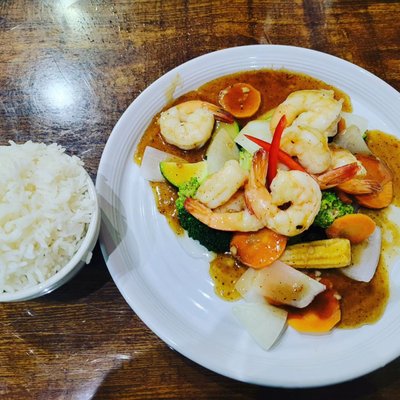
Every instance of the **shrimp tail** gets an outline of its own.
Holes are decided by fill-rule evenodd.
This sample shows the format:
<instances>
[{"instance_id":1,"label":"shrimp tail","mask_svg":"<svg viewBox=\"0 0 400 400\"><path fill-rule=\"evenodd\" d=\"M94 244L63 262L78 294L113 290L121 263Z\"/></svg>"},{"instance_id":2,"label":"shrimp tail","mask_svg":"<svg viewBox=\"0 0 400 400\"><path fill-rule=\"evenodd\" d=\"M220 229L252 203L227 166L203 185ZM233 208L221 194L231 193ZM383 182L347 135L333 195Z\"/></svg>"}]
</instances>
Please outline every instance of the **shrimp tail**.
<instances>
[{"instance_id":1,"label":"shrimp tail","mask_svg":"<svg viewBox=\"0 0 400 400\"><path fill-rule=\"evenodd\" d=\"M203 223L211 228L224 231L241 231L243 232L256 231L262 228L263 226L262 222L258 220L258 218L250 213L247 209L239 212L231 212L221 213L215 212L197 200L192 198L186 198L184 205L185 209L193 216Z\"/></svg>"},{"instance_id":2,"label":"shrimp tail","mask_svg":"<svg viewBox=\"0 0 400 400\"><path fill-rule=\"evenodd\" d=\"M317 176L316 175L312 175L319 185L321 190L337 187L344 192L348 194L369 194L378 192L382 190L382 184L376 181L369 179L362 179L354 178L358 172L360 167L356 162L335 168Z\"/></svg>"},{"instance_id":3,"label":"shrimp tail","mask_svg":"<svg viewBox=\"0 0 400 400\"><path fill-rule=\"evenodd\" d=\"M268 167L268 156L267 152L263 149L259 149L253 156L253 167L250 172L249 180L253 179L252 183L255 183L258 187L265 186L266 179Z\"/></svg>"},{"instance_id":4,"label":"shrimp tail","mask_svg":"<svg viewBox=\"0 0 400 400\"><path fill-rule=\"evenodd\" d=\"M378 182L371 179L352 179L338 186L339 189L346 193L356 195L376 193L382 191L382 185Z\"/></svg>"},{"instance_id":5,"label":"shrimp tail","mask_svg":"<svg viewBox=\"0 0 400 400\"><path fill-rule=\"evenodd\" d=\"M198 220L211 228L220 230L231 231L236 230L231 228L229 224L225 223L223 216L227 214L223 213L218 213L214 212L209 208L199 201L190 197L185 200L184 206L187 211Z\"/></svg>"},{"instance_id":6,"label":"shrimp tail","mask_svg":"<svg viewBox=\"0 0 400 400\"><path fill-rule=\"evenodd\" d=\"M312 175L319 185L321 190L329 189L344 183L354 178L359 170L359 165L356 162L348 164L329 170L323 174L317 175Z\"/></svg>"},{"instance_id":7,"label":"shrimp tail","mask_svg":"<svg viewBox=\"0 0 400 400\"><path fill-rule=\"evenodd\" d=\"M245 203L247 208L251 214L255 214L251 204L250 195L253 192L248 188L260 188L265 189L265 184L267 175L268 165L268 152L262 148L255 152L253 156L252 167L250 170L248 182L247 181L245 192Z\"/></svg>"},{"instance_id":8,"label":"shrimp tail","mask_svg":"<svg viewBox=\"0 0 400 400\"><path fill-rule=\"evenodd\" d=\"M205 103L207 104L207 108L213 113L215 119L219 121L228 123L230 124L234 122L234 117L227 111L211 103Z\"/></svg>"},{"instance_id":9,"label":"shrimp tail","mask_svg":"<svg viewBox=\"0 0 400 400\"><path fill-rule=\"evenodd\" d=\"M214 227L212 223L212 217L213 215L212 210L199 201L192 198L187 198L184 203L184 206L186 210L187 211L193 216L203 223L210 227Z\"/></svg>"}]
</instances>

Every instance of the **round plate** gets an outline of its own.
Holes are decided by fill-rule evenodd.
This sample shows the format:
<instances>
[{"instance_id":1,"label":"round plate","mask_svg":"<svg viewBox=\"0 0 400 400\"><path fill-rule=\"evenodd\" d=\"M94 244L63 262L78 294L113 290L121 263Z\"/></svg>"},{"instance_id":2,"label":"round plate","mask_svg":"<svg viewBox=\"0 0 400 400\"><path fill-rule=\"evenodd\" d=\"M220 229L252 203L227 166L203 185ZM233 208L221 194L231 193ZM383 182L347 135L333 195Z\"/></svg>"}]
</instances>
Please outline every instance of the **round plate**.
<instances>
[{"instance_id":1,"label":"round plate","mask_svg":"<svg viewBox=\"0 0 400 400\"><path fill-rule=\"evenodd\" d=\"M205 257L193 258L169 227L165 218L158 213L150 186L140 175L139 167L133 162L133 155L140 138L156 113L171 100L171 92L175 98L217 77L240 71L265 68L284 69L305 73L335 86L350 95L355 113L367 117L371 129L378 129L400 137L400 94L374 75L348 62L326 54L302 48L270 45L256 45L225 49L196 58L170 71L151 85L130 105L116 125L106 145L100 164L96 183L102 212L100 243L108 268L119 290L131 307L150 329L171 347L197 363L220 374L242 381L277 387L310 387L337 383L360 376L383 366L400 354L400 313L397 301L400 295L400 275L391 269L391 296L386 311L378 323L353 330L336 329L331 334L319 336L301 335L291 329L287 330L277 345L267 352L259 348L232 316L232 303L222 301L215 295L208 271L209 265Z\"/></svg>"}]
</instances>

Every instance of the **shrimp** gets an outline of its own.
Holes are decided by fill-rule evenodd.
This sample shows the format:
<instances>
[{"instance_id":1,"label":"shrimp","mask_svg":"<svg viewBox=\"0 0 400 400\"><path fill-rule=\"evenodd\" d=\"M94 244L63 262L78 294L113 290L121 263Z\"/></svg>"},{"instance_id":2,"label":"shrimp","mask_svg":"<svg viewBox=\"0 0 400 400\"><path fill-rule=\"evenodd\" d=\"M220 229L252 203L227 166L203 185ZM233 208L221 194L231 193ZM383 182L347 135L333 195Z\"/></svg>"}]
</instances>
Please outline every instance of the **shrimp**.
<instances>
[{"instance_id":1,"label":"shrimp","mask_svg":"<svg viewBox=\"0 0 400 400\"><path fill-rule=\"evenodd\" d=\"M318 175L311 175L316 181L319 185L320 189L323 190L335 187L348 181L355 177L359 170L359 166L356 162L344 165L331 169L330 169L322 174Z\"/></svg>"},{"instance_id":2,"label":"shrimp","mask_svg":"<svg viewBox=\"0 0 400 400\"><path fill-rule=\"evenodd\" d=\"M358 178L356 177L360 169L359 163L354 162L352 163L343 165L329 170L319 175L311 175L319 185L320 189L323 190L335 187L349 194L365 194L377 192L381 190L382 186L379 182L370 179Z\"/></svg>"},{"instance_id":3,"label":"shrimp","mask_svg":"<svg viewBox=\"0 0 400 400\"><path fill-rule=\"evenodd\" d=\"M161 113L159 120L160 132L165 141L170 144L174 145L183 150L188 150L200 148L207 142L211 135L213 130L215 119L230 123L233 123L233 117L228 113L214 104L198 100L191 100L176 105Z\"/></svg>"},{"instance_id":4,"label":"shrimp","mask_svg":"<svg viewBox=\"0 0 400 400\"><path fill-rule=\"evenodd\" d=\"M329 146L332 157L331 168L335 168L343 166L348 164L357 163L359 167L359 171L357 173L357 177L360 177L366 175L366 170L362 164L362 163L357 160L356 156L346 149L332 144Z\"/></svg>"},{"instance_id":5,"label":"shrimp","mask_svg":"<svg viewBox=\"0 0 400 400\"><path fill-rule=\"evenodd\" d=\"M339 100L334 99L334 90L300 90L290 94L284 102L277 106L272 116L270 123L271 131L274 131L281 117L286 114L288 126L293 125L300 125L310 127L318 130L324 133L327 137L334 136L337 132L337 124L341 117L341 112L343 99Z\"/></svg>"},{"instance_id":6,"label":"shrimp","mask_svg":"<svg viewBox=\"0 0 400 400\"><path fill-rule=\"evenodd\" d=\"M350 180L365 173L365 169L353 154L347 150L335 145L330 144L329 149L331 156L331 163L328 169L323 173L319 174L311 174L319 184L321 190L332 188Z\"/></svg>"},{"instance_id":7,"label":"shrimp","mask_svg":"<svg viewBox=\"0 0 400 400\"><path fill-rule=\"evenodd\" d=\"M368 194L380 192L382 189L382 184L376 181L369 179L362 179L354 178L338 185L337 186L339 189L348 194L359 195L364 194Z\"/></svg>"},{"instance_id":8,"label":"shrimp","mask_svg":"<svg viewBox=\"0 0 400 400\"><path fill-rule=\"evenodd\" d=\"M242 168L241 168L237 160L228 160L221 169L208 177L199 187L196 193L195 198L210 208L213 209L227 202L244 184L248 178L248 173Z\"/></svg>"},{"instance_id":9,"label":"shrimp","mask_svg":"<svg viewBox=\"0 0 400 400\"><path fill-rule=\"evenodd\" d=\"M224 213L225 212L234 212L243 211L246 207L245 201L244 190L241 189L236 192L228 201L214 209L214 212Z\"/></svg>"},{"instance_id":10,"label":"shrimp","mask_svg":"<svg viewBox=\"0 0 400 400\"><path fill-rule=\"evenodd\" d=\"M328 144L327 138L323 133L316 129L299 125L293 126L293 125L286 129L285 129L281 139L280 148L292 156L296 156L300 164L309 172L313 174L322 173L330 167L331 163L331 153Z\"/></svg>"},{"instance_id":11,"label":"shrimp","mask_svg":"<svg viewBox=\"0 0 400 400\"><path fill-rule=\"evenodd\" d=\"M249 179L245 187L245 194L247 206L264 225L275 232L287 236L293 236L299 234L309 228L319 210L322 196L317 182L308 174L304 172L295 170L287 171L279 170L276 176L270 186L270 191L265 187L266 173L268 164L266 150L260 149L255 153L250 174Z\"/></svg>"},{"instance_id":12,"label":"shrimp","mask_svg":"<svg viewBox=\"0 0 400 400\"><path fill-rule=\"evenodd\" d=\"M326 177L320 176L318 177L319 181L326 181L327 175L336 172L343 171L346 169L350 171L352 165L358 168L353 175L349 174L341 174L336 173L335 185L332 185L332 181L330 187L335 186L346 193L351 194L367 194L377 192L381 190L381 183L371 179L366 179L365 176L367 172L362 163L348 150L334 145L330 145L330 148L332 156L331 170L324 174Z\"/></svg>"},{"instance_id":13,"label":"shrimp","mask_svg":"<svg viewBox=\"0 0 400 400\"><path fill-rule=\"evenodd\" d=\"M194 198L186 198L184 205L186 210L196 218L211 228L226 231L231 231L250 232L257 231L264 227L263 223L246 208L244 210L235 212L218 212L214 211Z\"/></svg>"}]
</instances>

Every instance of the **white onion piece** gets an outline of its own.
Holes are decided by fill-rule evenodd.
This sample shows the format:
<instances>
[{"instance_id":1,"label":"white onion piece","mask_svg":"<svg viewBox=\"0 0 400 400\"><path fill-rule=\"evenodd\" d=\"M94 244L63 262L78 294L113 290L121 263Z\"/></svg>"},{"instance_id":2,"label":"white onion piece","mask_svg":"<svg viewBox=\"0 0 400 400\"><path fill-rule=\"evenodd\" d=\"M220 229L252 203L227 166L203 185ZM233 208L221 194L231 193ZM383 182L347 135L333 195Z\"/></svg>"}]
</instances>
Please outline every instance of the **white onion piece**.
<instances>
[{"instance_id":1,"label":"white onion piece","mask_svg":"<svg viewBox=\"0 0 400 400\"><path fill-rule=\"evenodd\" d=\"M360 130L362 136L368 128L368 120L365 118L359 115L351 113L346 112L342 112L341 115L342 117L345 121L345 125L346 127L355 126Z\"/></svg>"},{"instance_id":2,"label":"white onion piece","mask_svg":"<svg viewBox=\"0 0 400 400\"><path fill-rule=\"evenodd\" d=\"M222 128L215 133L207 150L206 155L208 170L209 174L215 173L224 167L226 161L233 160L239 161L239 150L231 136L227 130Z\"/></svg>"},{"instance_id":3,"label":"white onion piece","mask_svg":"<svg viewBox=\"0 0 400 400\"><path fill-rule=\"evenodd\" d=\"M159 166L160 162L167 160L176 161L185 161L178 157L168 153L149 146L147 146L144 152L140 169L141 174L144 179L155 182L160 182L165 180L160 171L160 167Z\"/></svg>"},{"instance_id":4,"label":"white onion piece","mask_svg":"<svg viewBox=\"0 0 400 400\"><path fill-rule=\"evenodd\" d=\"M236 288L242 296L248 301L256 299L262 296L273 302L281 304L285 304L300 308L306 307L314 298L318 294L324 291L327 287L316 280L311 278L307 275L279 261L275 261L273 264L259 270L249 268L236 283Z\"/></svg>"},{"instance_id":5,"label":"white onion piece","mask_svg":"<svg viewBox=\"0 0 400 400\"><path fill-rule=\"evenodd\" d=\"M235 285L236 290L239 292L242 298L249 302L265 302L264 297L260 289L256 284L256 279L259 273L260 272L252 268L248 268L244 274L240 278Z\"/></svg>"},{"instance_id":6,"label":"white onion piece","mask_svg":"<svg viewBox=\"0 0 400 400\"><path fill-rule=\"evenodd\" d=\"M361 244L352 245L352 263L349 267L341 268L340 271L349 278L359 281L365 282L369 282L374 275L379 262L381 250L381 228L376 227L372 235Z\"/></svg>"},{"instance_id":7,"label":"white onion piece","mask_svg":"<svg viewBox=\"0 0 400 400\"><path fill-rule=\"evenodd\" d=\"M358 127L354 125L351 125L342 132L336 135L333 141L335 144L350 151L350 152L354 154L358 153L367 154L371 154L371 152L363 138L362 133Z\"/></svg>"},{"instance_id":8,"label":"white onion piece","mask_svg":"<svg viewBox=\"0 0 400 400\"><path fill-rule=\"evenodd\" d=\"M257 342L259 346L265 350L271 349L271 347L281 335L286 326L287 312L284 310L270 305L264 301L263 303L253 303L243 302L238 304L233 307L233 313L238 320L244 327L251 337Z\"/></svg>"},{"instance_id":9,"label":"white onion piece","mask_svg":"<svg viewBox=\"0 0 400 400\"><path fill-rule=\"evenodd\" d=\"M244 136L245 134L251 136L255 137L268 142L271 143L272 139L272 134L270 130L270 120L254 120L247 123L242 129L234 141L252 154L257 151L260 147L256 144Z\"/></svg>"}]
</instances>

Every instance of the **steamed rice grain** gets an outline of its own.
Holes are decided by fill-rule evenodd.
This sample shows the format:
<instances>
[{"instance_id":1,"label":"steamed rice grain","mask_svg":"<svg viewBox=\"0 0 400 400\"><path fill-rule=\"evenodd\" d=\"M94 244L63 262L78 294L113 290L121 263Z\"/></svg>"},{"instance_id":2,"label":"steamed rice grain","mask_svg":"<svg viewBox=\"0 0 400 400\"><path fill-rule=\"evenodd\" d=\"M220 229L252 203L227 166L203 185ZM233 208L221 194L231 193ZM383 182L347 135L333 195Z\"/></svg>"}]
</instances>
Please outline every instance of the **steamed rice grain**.
<instances>
[{"instance_id":1,"label":"steamed rice grain","mask_svg":"<svg viewBox=\"0 0 400 400\"><path fill-rule=\"evenodd\" d=\"M87 175L79 158L66 155L63 148L56 144L47 145L30 141L20 145L10 141L10 146L0 146L0 292L12 292L41 283L52 276L64 266L77 251L85 235L95 207L95 201L89 197L87 181Z\"/></svg>"}]
</instances>

